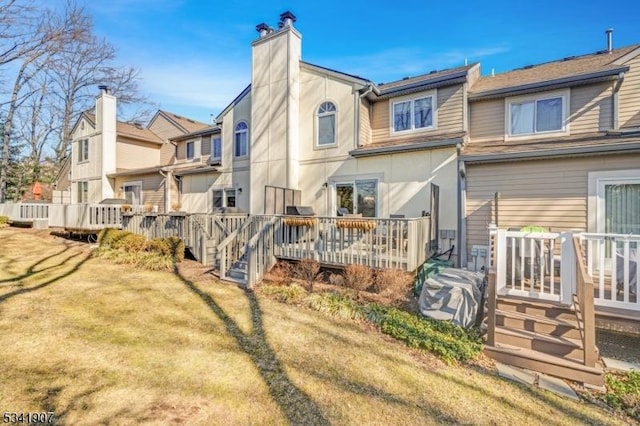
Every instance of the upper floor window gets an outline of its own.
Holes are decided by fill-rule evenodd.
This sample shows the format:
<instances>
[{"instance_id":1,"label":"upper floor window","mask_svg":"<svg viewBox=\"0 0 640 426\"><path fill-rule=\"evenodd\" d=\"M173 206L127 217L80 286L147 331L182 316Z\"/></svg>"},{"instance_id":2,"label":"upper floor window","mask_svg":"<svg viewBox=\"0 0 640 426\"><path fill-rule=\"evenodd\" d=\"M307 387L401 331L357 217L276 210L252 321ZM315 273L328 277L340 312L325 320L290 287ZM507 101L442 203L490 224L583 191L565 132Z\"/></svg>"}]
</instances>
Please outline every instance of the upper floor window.
<instances>
[{"instance_id":1,"label":"upper floor window","mask_svg":"<svg viewBox=\"0 0 640 426\"><path fill-rule=\"evenodd\" d=\"M507 121L508 131L508 135L513 136L536 135L534 134L561 132L565 131L565 124L567 107L566 102L567 96L564 94L555 94L550 96L526 97L507 100L507 111L508 117Z\"/></svg>"},{"instance_id":2,"label":"upper floor window","mask_svg":"<svg viewBox=\"0 0 640 426\"><path fill-rule=\"evenodd\" d=\"M393 132L400 132L426 130L434 127L434 119L433 112L435 101L435 95L430 95L426 96L422 96L403 100L392 103Z\"/></svg>"},{"instance_id":3,"label":"upper floor window","mask_svg":"<svg viewBox=\"0 0 640 426\"><path fill-rule=\"evenodd\" d=\"M334 145L336 142L336 112L337 114L336 106L331 102L323 102L317 110L316 118L317 116L317 145L320 146Z\"/></svg>"},{"instance_id":4,"label":"upper floor window","mask_svg":"<svg viewBox=\"0 0 640 426\"><path fill-rule=\"evenodd\" d=\"M219 160L221 159L222 151L222 142L220 137L212 137L211 142L211 160Z\"/></svg>"},{"instance_id":5,"label":"upper floor window","mask_svg":"<svg viewBox=\"0 0 640 426\"><path fill-rule=\"evenodd\" d=\"M190 141L186 143L186 158L187 160L191 160L194 159L195 155L195 141Z\"/></svg>"},{"instance_id":6,"label":"upper floor window","mask_svg":"<svg viewBox=\"0 0 640 426\"><path fill-rule=\"evenodd\" d=\"M248 155L248 123L242 121L237 124L235 128L234 139L234 155L237 157L243 157Z\"/></svg>"},{"instance_id":7,"label":"upper floor window","mask_svg":"<svg viewBox=\"0 0 640 426\"><path fill-rule=\"evenodd\" d=\"M83 139L78 141L78 162L88 161L89 159L89 140L87 139Z\"/></svg>"}]
</instances>

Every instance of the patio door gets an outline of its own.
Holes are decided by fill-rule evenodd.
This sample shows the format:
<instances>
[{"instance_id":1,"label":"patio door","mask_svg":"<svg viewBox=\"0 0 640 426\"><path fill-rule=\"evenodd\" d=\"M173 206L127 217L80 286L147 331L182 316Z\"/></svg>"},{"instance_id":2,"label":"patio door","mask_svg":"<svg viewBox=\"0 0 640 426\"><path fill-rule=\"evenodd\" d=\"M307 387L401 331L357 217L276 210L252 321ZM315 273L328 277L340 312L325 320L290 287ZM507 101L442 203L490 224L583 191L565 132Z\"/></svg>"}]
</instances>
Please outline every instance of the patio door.
<instances>
[{"instance_id":1,"label":"patio door","mask_svg":"<svg viewBox=\"0 0 640 426\"><path fill-rule=\"evenodd\" d=\"M137 205L141 204L141 182L128 182L123 185L123 189L124 197L127 201L128 204L133 205Z\"/></svg>"},{"instance_id":2,"label":"patio door","mask_svg":"<svg viewBox=\"0 0 640 426\"><path fill-rule=\"evenodd\" d=\"M378 181L375 179L368 179L366 180L356 180L352 182L344 182L336 183L336 207L338 211L346 212L349 214L362 214L363 217L377 217L378 209Z\"/></svg>"}]
</instances>

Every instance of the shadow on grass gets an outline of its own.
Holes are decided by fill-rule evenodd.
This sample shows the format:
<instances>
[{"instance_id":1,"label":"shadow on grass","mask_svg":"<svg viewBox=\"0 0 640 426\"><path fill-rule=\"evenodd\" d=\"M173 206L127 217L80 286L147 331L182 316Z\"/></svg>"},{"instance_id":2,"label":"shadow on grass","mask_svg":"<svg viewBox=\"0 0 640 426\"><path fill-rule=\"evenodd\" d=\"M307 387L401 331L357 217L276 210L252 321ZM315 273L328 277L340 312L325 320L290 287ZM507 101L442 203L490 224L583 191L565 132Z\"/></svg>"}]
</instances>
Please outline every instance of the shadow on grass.
<instances>
[{"instance_id":1,"label":"shadow on grass","mask_svg":"<svg viewBox=\"0 0 640 426\"><path fill-rule=\"evenodd\" d=\"M297 424L329 425L330 424L314 401L301 389L291 382L272 348L267 341L262 321L262 312L254 293L250 291L244 291L250 306L252 329L251 334L245 334L236 323L216 302L212 297L201 290L191 281L182 276L176 266L174 272L187 288L202 300L223 323L228 332L236 341L241 350L250 357L267 386L273 399L279 406L290 423Z\"/></svg>"},{"instance_id":2,"label":"shadow on grass","mask_svg":"<svg viewBox=\"0 0 640 426\"><path fill-rule=\"evenodd\" d=\"M72 258L78 256L80 253L70 256L61 262L53 265L36 270L35 269L37 266L42 264L48 260L52 259L65 253L71 248L67 246L66 248L58 252L43 258L34 263L27 268L26 271L19 275L14 277L0 280L0 284L15 282L17 282L30 277L36 274L57 268L68 262Z\"/></svg>"},{"instance_id":3,"label":"shadow on grass","mask_svg":"<svg viewBox=\"0 0 640 426\"><path fill-rule=\"evenodd\" d=\"M91 258L90 253L78 262L74 264L72 268L68 271L54 277L40 284L33 286L25 288L21 288L17 290L1 295L0 296L0 303L19 295L28 293L39 290L45 288L54 283L62 279L71 275L77 271L85 262ZM58 267L64 264L73 258L81 254L82 253L78 253L78 254L70 256L63 262L55 267Z\"/></svg>"}]
</instances>

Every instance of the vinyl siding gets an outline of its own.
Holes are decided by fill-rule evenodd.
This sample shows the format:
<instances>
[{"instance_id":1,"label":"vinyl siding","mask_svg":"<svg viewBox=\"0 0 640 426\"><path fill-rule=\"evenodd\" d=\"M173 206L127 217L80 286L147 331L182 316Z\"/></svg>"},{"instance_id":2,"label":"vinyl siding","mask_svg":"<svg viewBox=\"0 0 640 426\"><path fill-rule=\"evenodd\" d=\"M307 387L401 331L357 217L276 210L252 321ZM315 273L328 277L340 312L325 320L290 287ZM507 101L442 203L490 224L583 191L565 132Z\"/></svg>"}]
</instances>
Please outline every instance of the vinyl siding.
<instances>
[{"instance_id":1,"label":"vinyl siding","mask_svg":"<svg viewBox=\"0 0 640 426\"><path fill-rule=\"evenodd\" d=\"M162 139L166 141L170 138L184 134L184 132L178 128L163 116L159 115L149 126L149 129L159 136ZM168 142L165 142L160 151L160 161L162 165L172 164L174 161L175 150L174 145Z\"/></svg>"},{"instance_id":2,"label":"vinyl siding","mask_svg":"<svg viewBox=\"0 0 640 426\"><path fill-rule=\"evenodd\" d=\"M121 170L129 170L139 168L151 167L160 165L160 146L156 144L144 142L118 137L116 151L116 160L117 168Z\"/></svg>"},{"instance_id":3,"label":"vinyl siding","mask_svg":"<svg viewBox=\"0 0 640 426\"><path fill-rule=\"evenodd\" d=\"M121 177L116 178L117 196L122 197L123 195L120 189L125 182L130 182L141 181L142 185L141 204L149 204L153 206L158 206L159 212L165 212L164 189L164 184L165 178L157 172L153 174L147 174L131 176Z\"/></svg>"},{"instance_id":4,"label":"vinyl siding","mask_svg":"<svg viewBox=\"0 0 640 426\"><path fill-rule=\"evenodd\" d=\"M592 133L600 131L605 131L612 128L613 118L612 83L606 82L595 85L583 86L572 88L570 98L570 110L569 125L571 134L588 133Z\"/></svg>"},{"instance_id":5,"label":"vinyl siding","mask_svg":"<svg viewBox=\"0 0 640 426\"><path fill-rule=\"evenodd\" d=\"M370 143L372 139L371 132L371 121L370 112L371 106L370 102L363 98L360 105L360 145L366 145Z\"/></svg>"},{"instance_id":6,"label":"vinyl siding","mask_svg":"<svg viewBox=\"0 0 640 426\"><path fill-rule=\"evenodd\" d=\"M472 144L474 140L497 139L504 140L505 128L505 106L504 99L493 99L495 100L478 101L470 103L469 107L470 111L470 141Z\"/></svg>"},{"instance_id":7,"label":"vinyl siding","mask_svg":"<svg viewBox=\"0 0 640 426\"><path fill-rule=\"evenodd\" d=\"M619 126L622 128L640 126L640 56L636 57L625 64L630 66L630 70L626 74L619 93Z\"/></svg>"},{"instance_id":8,"label":"vinyl siding","mask_svg":"<svg viewBox=\"0 0 640 426\"><path fill-rule=\"evenodd\" d=\"M449 133L458 132L463 130L463 85L456 85L454 86L440 88L435 91L437 100L437 108L435 116L436 127L432 130L425 131L422 133L430 135L441 133ZM401 140L405 138L412 138L422 132L412 132L398 136L392 136L390 131L391 127L390 110L390 105L395 102L395 98L390 98L373 104L371 122L372 143L390 140ZM419 93L410 95L412 97L418 97Z\"/></svg>"},{"instance_id":9,"label":"vinyl siding","mask_svg":"<svg viewBox=\"0 0 640 426\"><path fill-rule=\"evenodd\" d=\"M479 165L467 165L466 217L467 221L467 249L475 245L486 245L488 241L487 227L493 220L495 192L500 192L498 207L498 224L500 228L518 228L528 225L536 225L550 228L554 232L575 229L587 229L587 207L588 173L593 171L637 169L640 162L640 155L590 157L569 159L553 159Z\"/></svg>"}]
</instances>

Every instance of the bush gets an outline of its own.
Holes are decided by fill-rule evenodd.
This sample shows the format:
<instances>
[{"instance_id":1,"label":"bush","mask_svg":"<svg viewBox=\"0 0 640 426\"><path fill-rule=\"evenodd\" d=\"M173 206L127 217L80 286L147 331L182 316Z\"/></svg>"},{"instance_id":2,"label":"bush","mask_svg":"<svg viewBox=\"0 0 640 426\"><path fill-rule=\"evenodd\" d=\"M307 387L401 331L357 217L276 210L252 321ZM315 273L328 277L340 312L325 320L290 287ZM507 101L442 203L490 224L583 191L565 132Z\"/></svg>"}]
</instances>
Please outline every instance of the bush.
<instances>
[{"instance_id":1,"label":"bush","mask_svg":"<svg viewBox=\"0 0 640 426\"><path fill-rule=\"evenodd\" d=\"M162 256L172 257L173 253L172 252L172 248L168 243L167 239L156 238L145 242L144 251L156 253Z\"/></svg>"},{"instance_id":2,"label":"bush","mask_svg":"<svg viewBox=\"0 0 640 426\"><path fill-rule=\"evenodd\" d=\"M344 277L339 274L335 274L331 273L329 277L329 282L331 285L338 286L344 286L345 284Z\"/></svg>"},{"instance_id":3,"label":"bush","mask_svg":"<svg viewBox=\"0 0 640 426\"><path fill-rule=\"evenodd\" d=\"M123 250L129 252L140 252L145 250L147 240L143 235L128 233L126 235L111 244L111 248L118 250Z\"/></svg>"},{"instance_id":4,"label":"bush","mask_svg":"<svg viewBox=\"0 0 640 426\"><path fill-rule=\"evenodd\" d=\"M128 264L151 270L170 270L174 263L178 263L184 260L184 254L185 246L182 240L176 237L171 237L164 239L155 239L147 241L144 236L117 229L103 229L99 235L99 248L95 253L99 256L105 257L119 264Z\"/></svg>"},{"instance_id":5,"label":"bush","mask_svg":"<svg viewBox=\"0 0 640 426\"><path fill-rule=\"evenodd\" d=\"M126 231L112 228L106 228L102 229L98 235L99 247L111 247L115 243L130 233Z\"/></svg>"},{"instance_id":6,"label":"bush","mask_svg":"<svg viewBox=\"0 0 640 426\"><path fill-rule=\"evenodd\" d=\"M4 216L0 215L0 225L4 225L8 224L9 220L9 218L8 216Z\"/></svg>"},{"instance_id":7,"label":"bush","mask_svg":"<svg viewBox=\"0 0 640 426\"><path fill-rule=\"evenodd\" d=\"M364 265L356 264L351 264L345 269L344 278L344 285L356 291L356 297L359 297L360 292L369 288L373 282L373 273L372 269Z\"/></svg>"},{"instance_id":8,"label":"bush","mask_svg":"<svg viewBox=\"0 0 640 426\"><path fill-rule=\"evenodd\" d=\"M276 285L284 285L289 284L291 279L292 273L292 266L289 262L283 261L279 261L268 273L265 277L267 280Z\"/></svg>"},{"instance_id":9,"label":"bush","mask_svg":"<svg viewBox=\"0 0 640 426\"><path fill-rule=\"evenodd\" d=\"M295 304L302 302L307 294L306 290L301 286L295 283L288 286L272 286L266 285L260 287L260 291L270 297L284 303Z\"/></svg>"},{"instance_id":10,"label":"bush","mask_svg":"<svg viewBox=\"0 0 640 426\"><path fill-rule=\"evenodd\" d=\"M184 260L185 250L185 245L183 240L177 237L169 237L165 239L168 246L170 247L171 255L176 263L180 263Z\"/></svg>"},{"instance_id":11,"label":"bush","mask_svg":"<svg viewBox=\"0 0 640 426\"><path fill-rule=\"evenodd\" d=\"M295 267L295 273L298 277L306 282L310 291L313 292L313 287L314 283L320 272L320 264L316 260L310 259L303 259L297 263Z\"/></svg>"},{"instance_id":12,"label":"bush","mask_svg":"<svg viewBox=\"0 0 640 426\"><path fill-rule=\"evenodd\" d=\"M375 275L374 286L376 290L379 294L387 296L394 301L403 298L406 294L409 287L410 287L414 280L412 275L402 270L387 269L377 270Z\"/></svg>"},{"instance_id":13,"label":"bush","mask_svg":"<svg viewBox=\"0 0 640 426\"><path fill-rule=\"evenodd\" d=\"M463 328L444 321L440 321L424 318L396 308L386 307L375 305L369 305L366 309L369 320L378 326L384 333L404 342L411 347L427 350L437 355L449 364L458 361L468 361L477 358L482 350L480 333L475 330L468 331Z\"/></svg>"},{"instance_id":14,"label":"bush","mask_svg":"<svg viewBox=\"0 0 640 426\"><path fill-rule=\"evenodd\" d=\"M327 293L321 293L311 294L305 299L304 304L312 309L343 319L361 320L367 318L361 306L360 306L351 299L338 293L332 292Z\"/></svg>"}]
</instances>

